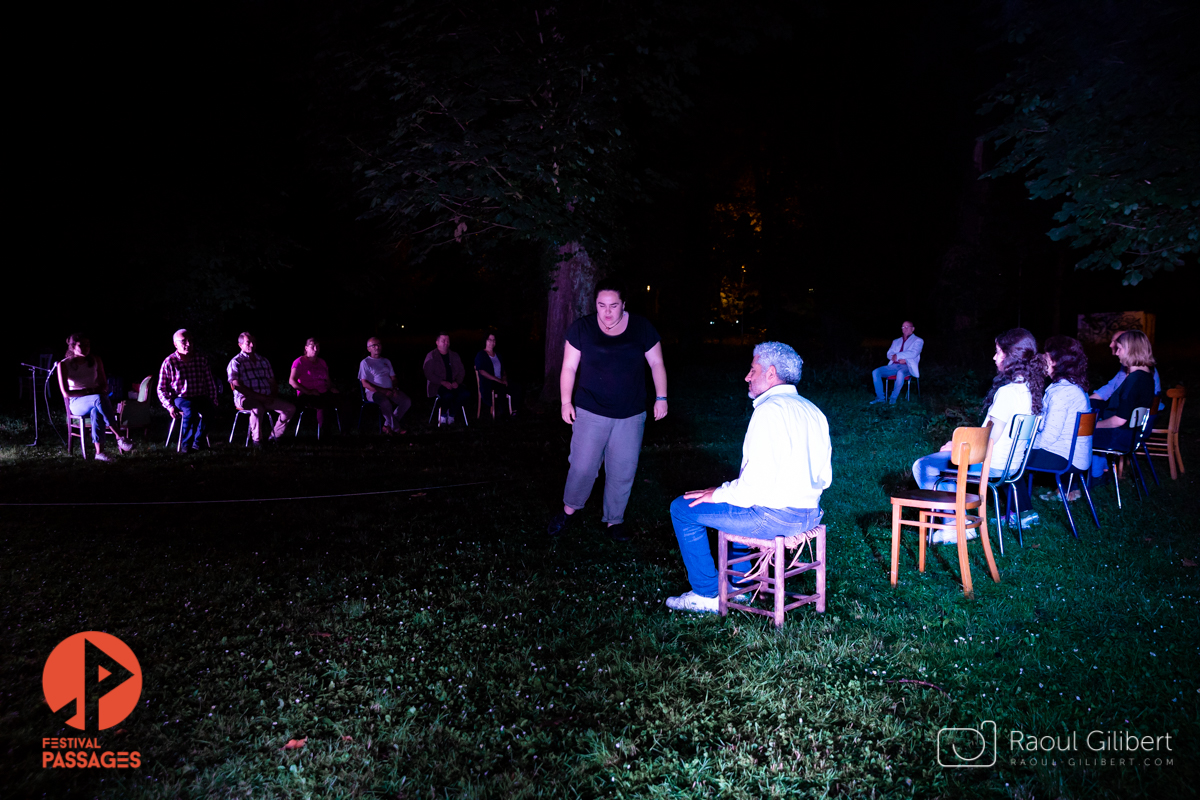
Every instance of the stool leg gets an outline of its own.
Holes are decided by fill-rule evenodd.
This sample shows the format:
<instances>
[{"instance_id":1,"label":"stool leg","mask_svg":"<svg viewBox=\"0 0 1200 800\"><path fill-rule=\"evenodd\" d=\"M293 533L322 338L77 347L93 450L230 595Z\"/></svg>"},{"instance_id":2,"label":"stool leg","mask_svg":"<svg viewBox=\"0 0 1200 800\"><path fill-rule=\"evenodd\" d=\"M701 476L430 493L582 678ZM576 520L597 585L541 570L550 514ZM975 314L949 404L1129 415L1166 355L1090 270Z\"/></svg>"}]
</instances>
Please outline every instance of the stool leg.
<instances>
[{"instance_id":1,"label":"stool leg","mask_svg":"<svg viewBox=\"0 0 1200 800\"><path fill-rule=\"evenodd\" d=\"M818 562L818 566L816 570L816 591L817 595L816 610L820 613L824 613L826 609L826 530L825 526L819 526L817 530L816 543L816 555Z\"/></svg>"},{"instance_id":2,"label":"stool leg","mask_svg":"<svg viewBox=\"0 0 1200 800\"><path fill-rule=\"evenodd\" d=\"M782 627L784 619L784 608L786 596L784 576L786 569L786 556L783 537L778 535L775 539L774 569L774 620L776 629Z\"/></svg>"},{"instance_id":3,"label":"stool leg","mask_svg":"<svg viewBox=\"0 0 1200 800\"><path fill-rule=\"evenodd\" d=\"M719 615L723 617L728 615L728 544L725 531L718 531L718 573L719 589L718 593L719 605Z\"/></svg>"}]
</instances>

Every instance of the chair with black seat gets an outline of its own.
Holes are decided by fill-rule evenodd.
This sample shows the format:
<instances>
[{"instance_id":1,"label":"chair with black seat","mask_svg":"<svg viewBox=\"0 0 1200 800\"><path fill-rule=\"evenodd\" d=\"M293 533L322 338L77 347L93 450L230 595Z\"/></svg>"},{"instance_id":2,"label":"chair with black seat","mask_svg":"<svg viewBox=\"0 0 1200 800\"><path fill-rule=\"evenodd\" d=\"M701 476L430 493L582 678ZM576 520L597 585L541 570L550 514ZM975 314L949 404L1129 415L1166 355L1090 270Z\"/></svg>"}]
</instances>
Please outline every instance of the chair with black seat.
<instances>
[{"instance_id":1,"label":"chair with black seat","mask_svg":"<svg viewBox=\"0 0 1200 800\"><path fill-rule=\"evenodd\" d=\"M305 413L309 411L315 411L318 409L310 408L298 408L297 419L294 435L298 437L300 431L301 423ZM340 421L340 411L336 406L332 409L334 413L339 433L342 434L342 427ZM318 419L316 434L318 442L321 440L322 426Z\"/></svg>"},{"instance_id":2,"label":"chair with black seat","mask_svg":"<svg viewBox=\"0 0 1200 800\"><path fill-rule=\"evenodd\" d=\"M1109 471L1112 472L1115 492L1119 510L1123 508L1120 493L1120 481L1115 465L1124 457L1128 457L1128 462L1132 463L1137 479L1133 483L1138 499L1142 500L1142 491L1148 492L1139 464L1134 455L1140 447L1146 434L1151 415L1148 407L1140 407L1134 409L1127 426L1132 432L1130 443L1127 448L1098 448L1093 445L1093 455L1104 455L1109 464ZM1137 489L1140 481L1141 490Z\"/></svg>"},{"instance_id":3,"label":"chair with black seat","mask_svg":"<svg viewBox=\"0 0 1200 800\"><path fill-rule=\"evenodd\" d=\"M1156 428L1152 425L1143 443L1143 450L1148 457L1167 457L1170 475L1173 480L1177 479L1179 473L1185 472L1179 448L1179 434L1183 407L1186 400L1186 388L1181 384L1164 393L1171 400L1166 428Z\"/></svg>"},{"instance_id":4,"label":"chair with black seat","mask_svg":"<svg viewBox=\"0 0 1200 800\"><path fill-rule=\"evenodd\" d=\"M362 433L363 417L363 413L368 407L372 408L376 412L377 422L377 433L382 434L383 422L383 416L382 411L377 404L367 398L365 387L362 386L360 381L360 408L358 417L357 430L360 435Z\"/></svg>"},{"instance_id":5,"label":"chair with black seat","mask_svg":"<svg viewBox=\"0 0 1200 800\"><path fill-rule=\"evenodd\" d=\"M1081 439L1094 435L1097 412L1077 412L1077 416L1071 448L1066 459L1067 466L1060 470L1026 466L1028 474L1027 481L1032 493L1032 472L1040 472L1053 475L1072 532L1075 538L1079 538L1075 522L1070 511L1068 495L1075 479L1079 479L1083 495L1086 499L1097 530L1101 528L1088 485L1088 475L1090 467L1078 468L1073 466L1074 455ZM1063 482L1064 475L1068 481L1064 488Z\"/></svg>"},{"instance_id":6,"label":"chair with black seat","mask_svg":"<svg viewBox=\"0 0 1200 800\"><path fill-rule=\"evenodd\" d=\"M992 427L990 421L986 426L978 428L961 427L954 430L951 446L951 463L957 467L954 492L922 489L897 492L891 496L892 512L892 532L890 581L893 586L897 584L902 525L919 528L919 571L924 572L926 541L931 530L955 530L960 572L965 596L971 599L974 595L969 563L966 532L973 528L978 530L991 578L998 583L1000 579L988 536L986 514L987 484L993 444L990 438ZM980 463L980 473L977 480L977 494L967 494L969 467ZM917 508L919 517L916 521L903 519L903 508ZM952 507L954 516L952 524L944 522ZM943 522L932 522L936 516Z\"/></svg>"},{"instance_id":7,"label":"chair with black seat","mask_svg":"<svg viewBox=\"0 0 1200 800\"><path fill-rule=\"evenodd\" d=\"M1023 547L1023 525L1021 519L1021 511L1014 487L1015 483L1023 477L1032 447L1032 441L1042 419L1041 415L1033 415L1015 414L1009 424L1009 429L1012 433L1012 444L1000 475L988 477L988 487L992 498L997 528L997 534L1001 555L1004 555L1003 534L1004 530L999 501L999 487L1004 486L1006 490L1006 495L1015 511L1019 545ZM945 471L938 479L938 486L945 480L953 484L957 475L956 471Z\"/></svg>"}]
</instances>

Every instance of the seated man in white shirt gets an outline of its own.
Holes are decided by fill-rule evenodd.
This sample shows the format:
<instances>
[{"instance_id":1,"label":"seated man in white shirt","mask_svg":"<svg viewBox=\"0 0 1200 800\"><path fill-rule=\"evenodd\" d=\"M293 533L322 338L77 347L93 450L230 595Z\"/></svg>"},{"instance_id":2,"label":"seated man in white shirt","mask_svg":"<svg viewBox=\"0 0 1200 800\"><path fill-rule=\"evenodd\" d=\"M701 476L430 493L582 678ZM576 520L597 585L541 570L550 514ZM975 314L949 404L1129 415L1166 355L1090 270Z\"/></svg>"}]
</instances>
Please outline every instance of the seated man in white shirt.
<instances>
[{"instance_id":1,"label":"seated man in white shirt","mask_svg":"<svg viewBox=\"0 0 1200 800\"><path fill-rule=\"evenodd\" d=\"M919 362L924 340L914 335L915 325L907 320L902 323L902 336L894 340L887 352L890 363L873 371L872 375L876 397L870 404L887 402L894 404L897 400L908 376L919 378ZM884 377L894 377L894 385L890 398L886 398L883 383Z\"/></svg>"},{"instance_id":2,"label":"seated man in white shirt","mask_svg":"<svg viewBox=\"0 0 1200 800\"><path fill-rule=\"evenodd\" d=\"M400 426L400 420L411 406L411 400L406 394L395 387L395 371L390 359L382 358L382 341L375 336L367 341L368 357L361 361L358 376L365 393L366 401L375 403L379 408L382 417L381 430L384 434L402 434L407 433Z\"/></svg>"},{"instance_id":3,"label":"seated man in white shirt","mask_svg":"<svg viewBox=\"0 0 1200 800\"><path fill-rule=\"evenodd\" d=\"M800 378L803 361L790 346L775 341L755 346L751 369L746 378L754 409L745 437L740 476L717 487L688 492L671 503L671 517L692 589L681 596L668 598L665 605L674 610L716 613L718 609L718 570L709 549L707 527L730 533L767 539L806 531L818 526L823 515L819 496L832 483L831 444L826 417L812 402L798 395L794 385ZM747 548L735 545L731 559L746 554Z\"/></svg>"}]
</instances>

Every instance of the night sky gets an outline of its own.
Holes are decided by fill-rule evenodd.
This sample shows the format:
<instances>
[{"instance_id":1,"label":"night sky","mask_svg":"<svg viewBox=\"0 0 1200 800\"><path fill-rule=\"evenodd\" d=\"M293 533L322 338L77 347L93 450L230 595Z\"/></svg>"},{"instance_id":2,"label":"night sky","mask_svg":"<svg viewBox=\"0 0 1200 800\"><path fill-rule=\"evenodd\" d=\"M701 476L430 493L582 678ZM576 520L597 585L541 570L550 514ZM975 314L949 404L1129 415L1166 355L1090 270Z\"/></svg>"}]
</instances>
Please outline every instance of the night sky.
<instances>
[{"instance_id":1,"label":"night sky","mask_svg":"<svg viewBox=\"0 0 1200 800\"><path fill-rule=\"evenodd\" d=\"M88 331L113 372L148 374L169 350L174 309L184 302L176 283L195 259L224 258L237 265L251 307L214 315L199 339L216 353L233 352L237 330L252 329L273 361L290 360L314 331L342 357L357 361L363 338L380 331L423 352L438 329L475 332L494 325L536 374L544 296L537 251L525 246L502 247L481 258L449 250L422 264L405 263L378 224L356 219L363 207L347 165L356 122L321 56L331 44L369 30L380 4L343 5L336 13L316 4L261 2L144 11L115 7L27 18L13 118L20 132L10 150L19 184L11 228L22 243L10 261L8 340L16 345L10 362L61 349L67 332ZM983 94L1002 76L1012 55L988 25L989 5L939 2L881 8L800 2L779 8L793 32L747 56L710 53L687 89L694 104L674 126L633 118L639 160L674 182L631 218L628 250L612 268L633 285L663 287L630 307L650 314L683 353L703 340L720 279L746 265L746 275L769 296L760 318L768 333L795 340L806 357L856 355L863 339L892 337L906 316L930 339L951 335L950 310L937 292L945 255L963 236L964 219L980 196L972 171L973 142L989 122L975 113ZM1118 274L1072 273L1075 253L1045 237L1054 205L1029 202L1018 178L986 182L983 247L991 250L998 268L978 287L982 341L1019 321L1043 337L1055 331L1054 281L1063 281L1057 313L1061 332L1074 333L1074 315L1081 310L1145 309L1158 312L1158 340L1195 338L1180 320L1197 282L1192 268L1123 289ZM767 242L737 210L752 206L775 228Z\"/></svg>"}]
</instances>

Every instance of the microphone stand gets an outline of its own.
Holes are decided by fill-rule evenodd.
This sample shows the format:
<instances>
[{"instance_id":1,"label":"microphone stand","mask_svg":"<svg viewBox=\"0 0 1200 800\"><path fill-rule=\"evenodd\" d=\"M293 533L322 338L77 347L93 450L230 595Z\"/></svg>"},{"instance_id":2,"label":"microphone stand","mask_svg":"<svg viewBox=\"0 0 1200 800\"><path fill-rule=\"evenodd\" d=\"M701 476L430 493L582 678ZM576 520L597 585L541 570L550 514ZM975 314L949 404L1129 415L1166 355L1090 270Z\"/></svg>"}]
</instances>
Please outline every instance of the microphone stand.
<instances>
[{"instance_id":1,"label":"microphone stand","mask_svg":"<svg viewBox=\"0 0 1200 800\"><path fill-rule=\"evenodd\" d=\"M36 384L36 378L39 371L46 373L46 381L48 382L50 374L55 367L47 368L22 362L21 365L29 369L30 373L34 410L35 436L34 443L25 445L31 447L36 447L38 444L39 433L38 416L38 394ZM47 401L47 414L49 417L50 411L49 406Z\"/></svg>"}]
</instances>

